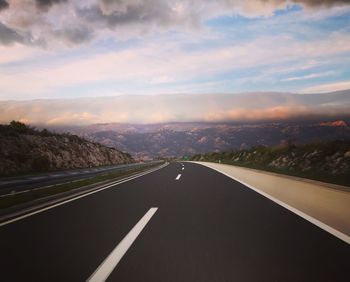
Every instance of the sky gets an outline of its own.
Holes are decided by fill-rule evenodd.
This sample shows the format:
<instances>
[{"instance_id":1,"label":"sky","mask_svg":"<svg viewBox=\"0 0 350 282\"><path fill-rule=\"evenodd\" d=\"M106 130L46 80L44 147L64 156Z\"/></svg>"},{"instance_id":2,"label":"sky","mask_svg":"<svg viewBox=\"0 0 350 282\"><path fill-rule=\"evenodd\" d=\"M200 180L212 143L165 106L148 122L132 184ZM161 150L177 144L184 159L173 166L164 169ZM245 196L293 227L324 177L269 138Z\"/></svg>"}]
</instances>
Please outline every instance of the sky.
<instances>
[{"instance_id":1,"label":"sky","mask_svg":"<svg viewBox=\"0 0 350 282\"><path fill-rule=\"evenodd\" d=\"M52 99L52 107L56 107L53 101L61 99L76 99L84 97L111 97L125 95L133 99L131 95L151 95L229 93L237 93L269 91L301 93L324 93L350 88L350 3L346 0L254 0L250 1L236 0L178 0L0 0L0 101L13 101ZM0 112L0 120L7 120L13 117ZM32 120L27 115L18 117L24 120ZM95 116L97 112L86 112Z\"/></svg>"}]
</instances>

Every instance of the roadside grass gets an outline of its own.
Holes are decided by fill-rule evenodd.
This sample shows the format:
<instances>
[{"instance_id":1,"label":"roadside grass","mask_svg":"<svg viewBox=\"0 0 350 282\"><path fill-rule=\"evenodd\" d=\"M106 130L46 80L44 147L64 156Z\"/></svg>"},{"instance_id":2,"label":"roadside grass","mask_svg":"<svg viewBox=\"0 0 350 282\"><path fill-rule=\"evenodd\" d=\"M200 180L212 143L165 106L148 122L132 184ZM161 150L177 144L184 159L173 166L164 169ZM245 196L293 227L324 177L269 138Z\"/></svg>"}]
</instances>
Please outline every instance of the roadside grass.
<instances>
[{"instance_id":1,"label":"roadside grass","mask_svg":"<svg viewBox=\"0 0 350 282\"><path fill-rule=\"evenodd\" d=\"M146 167L132 168L122 171L108 173L89 178L83 179L61 184L58 184L38 189L33 189L23 193L17 193L1 197L0 200L0 210L8 208L16 205L21 204L27 203L38 199L42 199L51 196L70 191L87 186L94 184L96 184L110 180L116 180L139 173L150 169L160 164L154 164Z\"/></svg>"}]
</instances>

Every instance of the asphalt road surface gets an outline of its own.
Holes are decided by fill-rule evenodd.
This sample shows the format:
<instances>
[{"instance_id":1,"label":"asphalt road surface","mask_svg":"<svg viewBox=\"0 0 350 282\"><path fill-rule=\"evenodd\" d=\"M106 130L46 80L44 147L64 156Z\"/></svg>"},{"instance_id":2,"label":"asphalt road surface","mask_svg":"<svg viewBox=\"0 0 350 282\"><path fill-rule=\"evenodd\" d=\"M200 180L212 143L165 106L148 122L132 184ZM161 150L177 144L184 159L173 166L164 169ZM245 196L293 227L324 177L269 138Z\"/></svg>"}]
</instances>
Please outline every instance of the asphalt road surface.
<instances>
[{"instance_id":1,"label":"asphalt road surface","mask_svg":"<svg viewBox=\"0 0 350 282\"><path fill-rule=\"evenodd\" d=\"M155 162L139 163L134 163L121 165L105 166L89 168L66 170L30 175L10 177L0 178L0 195L4 195L12 193L40 187L68 182L96 176L114 172L123 171L130 169L135 168L147 166L158 162L156 160Z\"/></svg>"},{"instance_id":2,"label":"asphalt road surface","mask_svg":"<svg viewBox=\"0 0 350 282\"><path fill-rule=\"evenodd\" d=\"M0 227L0 281L99 281L150 281L206 281L210 282L221 281L350 281L350 245L228 177L203 166L186 162L183 169L181 163L173 163L162 169L119 185L61 205Z\"/></svg>"}]
</instances>

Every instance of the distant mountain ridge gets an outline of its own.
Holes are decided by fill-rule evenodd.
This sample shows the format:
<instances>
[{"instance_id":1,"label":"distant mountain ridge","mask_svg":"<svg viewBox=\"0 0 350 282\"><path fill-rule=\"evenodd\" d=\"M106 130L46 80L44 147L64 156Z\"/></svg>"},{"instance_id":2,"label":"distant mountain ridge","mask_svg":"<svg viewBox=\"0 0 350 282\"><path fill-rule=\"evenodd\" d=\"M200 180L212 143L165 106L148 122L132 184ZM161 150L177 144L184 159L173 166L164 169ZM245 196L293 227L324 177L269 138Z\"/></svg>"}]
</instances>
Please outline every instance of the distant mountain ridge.
<instances>
[{"instance_id":1,"label":"distant mountain ridge","mask_svg":"<svg viewBox=\"0 0 350 282\"><path fill-rule=\"evenodd\" d=\"M53 133L44 129L41 131L30 128L22 123L12 121L10 125L0 125L0 175L7 175L57 170L64 169L82 168L105 165L114 165L134 162L132 158L129 154L121 152L116 149L107 147L98 143L91 142L74 135Z\"/></svg>"},{"instance_id":2,"label":"distant mountain ridge","mask_svg":"<svg viewBox=\"0 0 350 282\"><path fill-rule=\"evenodd\" d=\"M339 126L348 127L348 125L345 121L339 120L331 122L323 122L319 124L322 126Z\"/></svg>"},{"instance_id":3,"label":"distant mountain ridge","mask_svg":"<svg viewBox=\"0 0 350 282\"><path fill-rule=\"evenodd\" d=\"M243 124L221 123L173 123L141 125L113 123L109 124L97 124L86 126L64 129L90 140L103 144L109 147L114 147L129 152L136 158L141 159L154 158L159 156L164 157L178 157L200 153L225 151L236 149L246 149L255 146L274 146L290 142L299 144L322 141L333 140L350 140L350 128L347 121L343 120L332 121L306 122Z\"/></svg>"}]
</instances>

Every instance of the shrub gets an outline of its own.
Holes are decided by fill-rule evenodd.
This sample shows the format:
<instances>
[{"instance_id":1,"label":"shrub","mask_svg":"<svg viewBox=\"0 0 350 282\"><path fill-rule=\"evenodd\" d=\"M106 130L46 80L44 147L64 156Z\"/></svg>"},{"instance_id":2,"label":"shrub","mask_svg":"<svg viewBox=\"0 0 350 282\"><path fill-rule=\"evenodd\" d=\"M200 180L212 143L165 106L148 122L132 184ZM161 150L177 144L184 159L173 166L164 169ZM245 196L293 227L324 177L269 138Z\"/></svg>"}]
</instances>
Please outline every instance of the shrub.
<instances>
[{"instance_id":1,"label":"shrub","mask_svg":"<svg viewBox=\"0 0 350 282\"><path fill-rule=\"evenodd\" d=\"M29 127L23 123L16 121L12 120L14 121L11 121L9 127L19 133L25 133L29 131Z\"/></svg>"},{"instance_id":2,"label":"shrub","mask_svg":"<svg viewBox=\"0 0 350 282\"><path fill-rule=\"evenodd\" d=\"M44 137L48 137L53 135L52 134L49 130L45 129L44 129L40 132L40 136Z\"/></svg>"},{"instance_id":3,"label":"shrub","mask_svg":"<svg viewBox=\"0 0 350 282\"><path fill-rule=\"evenodd\" d=\"M50 162L48 158L49 157L44 156L40 156L35 158L34 158L32 162L32 169L35 171L41 172L45 172L49 170L50 168Z\"/></svg>"},{"instance_id":4,"label":"shrub","mask_svg":"<svg viewBox=\"0 0 350 282\"><path fill-rule=\"evenodd\" d=\"M20 134L35 134L36 132L36 130L35 129L28 126L23 123L16 121L11 121L10 124L6 125L0 125L0 134L10 136L16 136Z\"/></svg>"}]
</instances>

